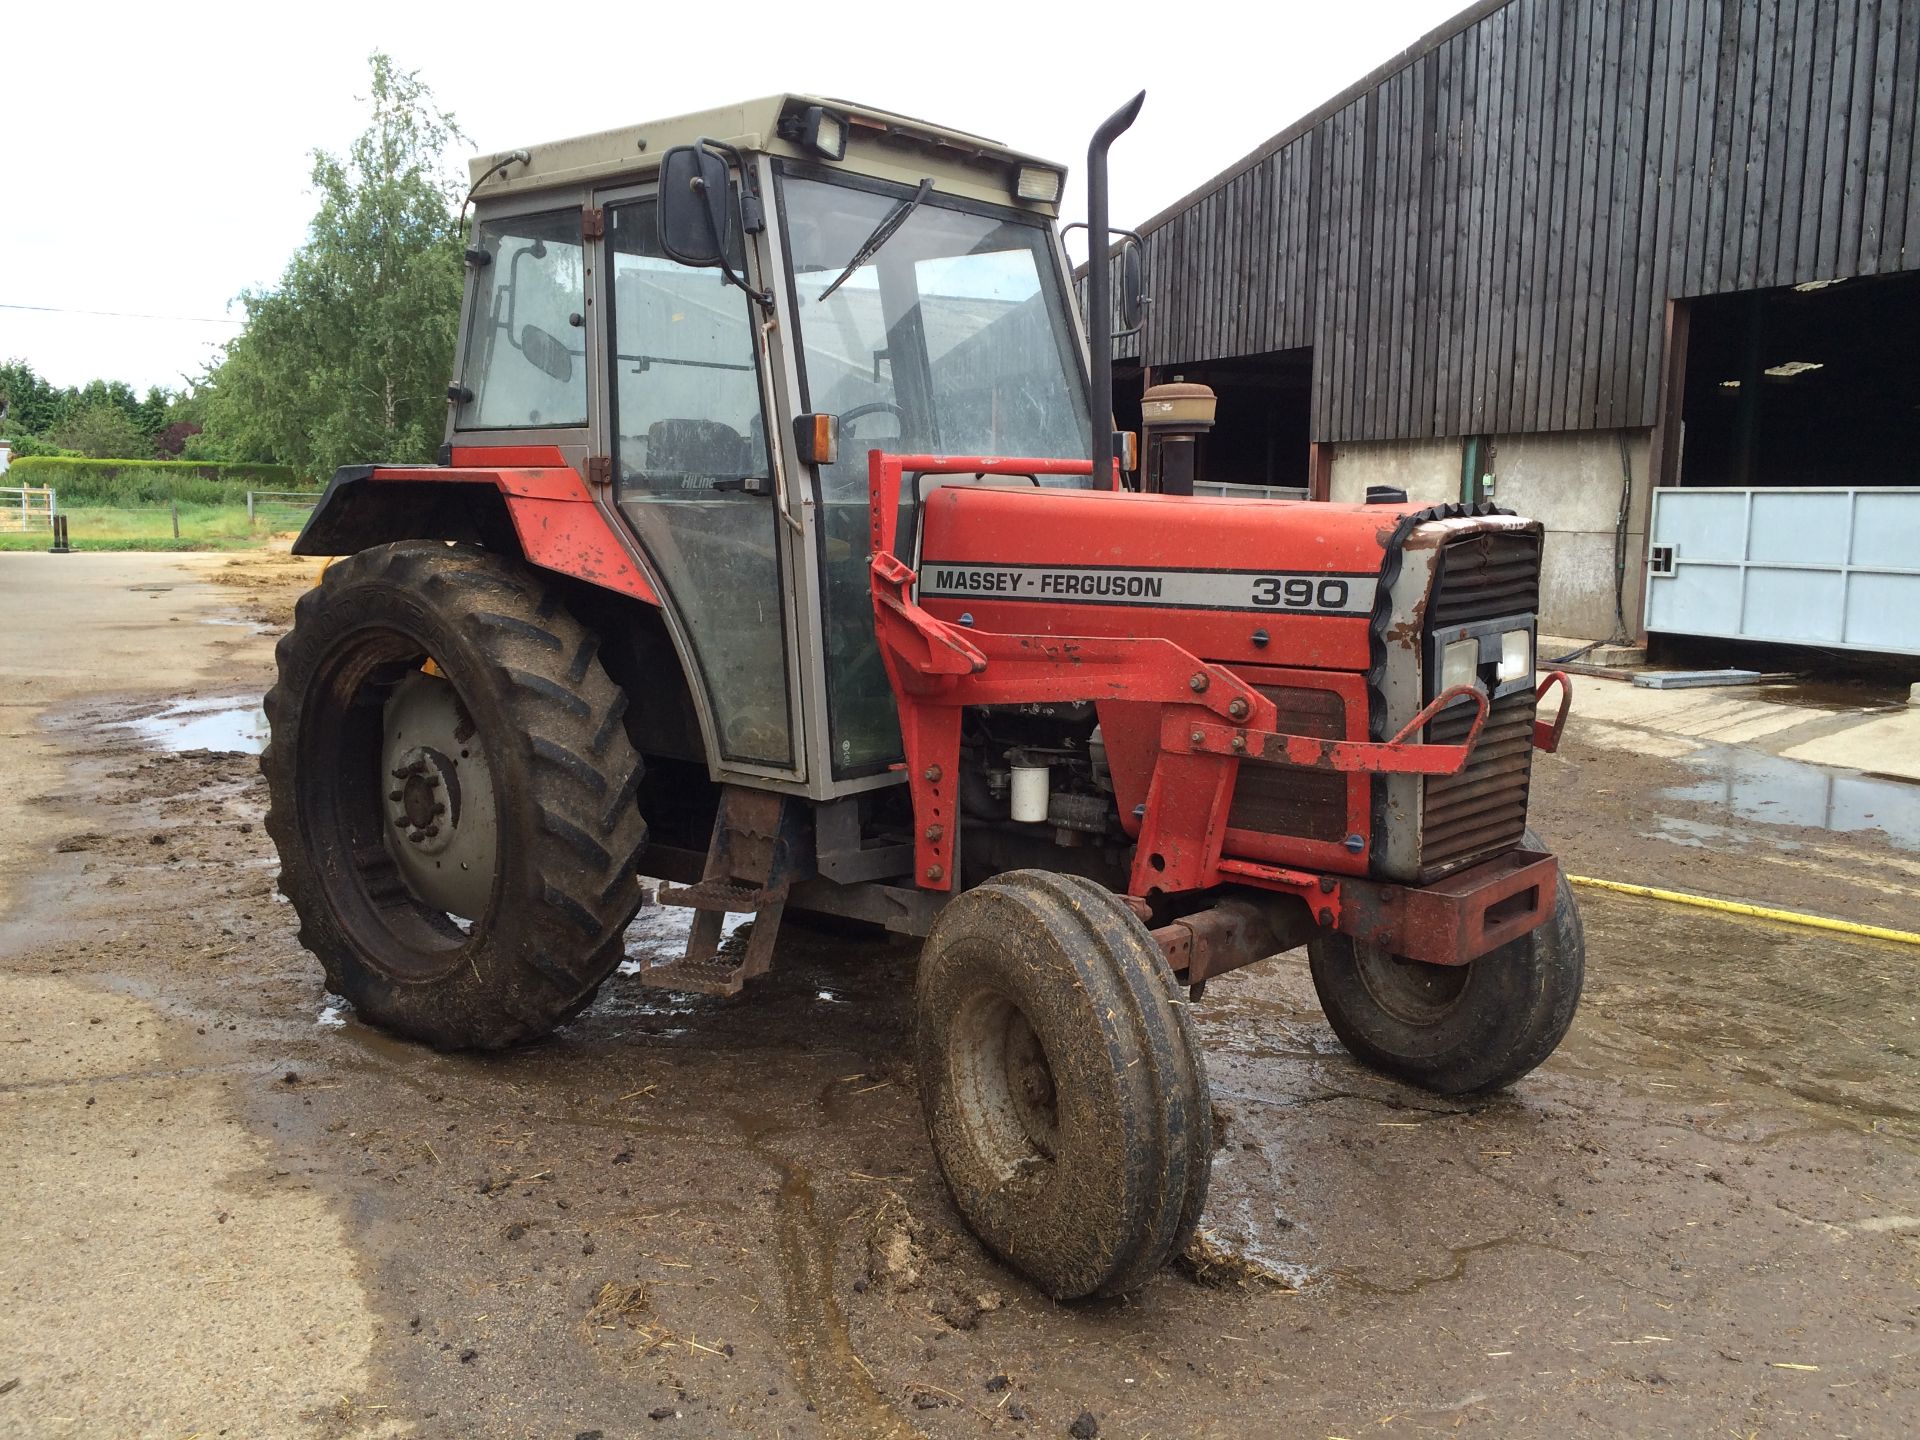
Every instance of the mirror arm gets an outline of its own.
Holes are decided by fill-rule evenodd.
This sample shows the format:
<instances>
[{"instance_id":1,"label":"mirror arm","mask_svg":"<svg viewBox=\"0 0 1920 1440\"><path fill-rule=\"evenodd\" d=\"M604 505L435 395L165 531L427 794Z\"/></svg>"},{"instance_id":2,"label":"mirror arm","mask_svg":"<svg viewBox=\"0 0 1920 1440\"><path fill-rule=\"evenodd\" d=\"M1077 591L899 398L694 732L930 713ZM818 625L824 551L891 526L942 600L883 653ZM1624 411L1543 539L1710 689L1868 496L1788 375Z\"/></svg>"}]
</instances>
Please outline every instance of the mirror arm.
<instances>
[{"instance_id":1,"label":"mirror arm","mask_svg":"<svg viewBox=\"0 0 1920 1440\"><path fill-rule=\"evenodd\" d=\"M736 166L740 176L740 185L737 191L727 187L734 200L734 211L743 235L757 233L765 229L764 209L750 167L735 146L702 136L697 143L700 148L711 150ZM773 291L754 288L743 275L735 271L725 251L725 197L716 199L696 176L694 183L701 191L707 201L719 247L718 265L726 281L738 287L770 314L776 303Z\"/></svg>"},{"instance_id":2,"label":"mirror arm","mask_svg":"<svg viewBox=\"0 0 1920 1440\"><path fill-rule=\"evenodd\" d=\"M1119 235L1144 253L1144 239L1137 231L1109 225L1108 236ZM1130 327L1112 332L1111 339L1116 340L1129 337L1139 333L1143 328L1143 321ZM1062 240L1073 231L1089 229L1085 222L1071 222L1060 230ZM1153 303L1153 297L1143 290L1132 298L1133 302L1143 308ZM1092 263L1091 242L1089 238L1089 268ZM1108 258L1112 258L1110 251Z\"/></svg>"}]
</instances>

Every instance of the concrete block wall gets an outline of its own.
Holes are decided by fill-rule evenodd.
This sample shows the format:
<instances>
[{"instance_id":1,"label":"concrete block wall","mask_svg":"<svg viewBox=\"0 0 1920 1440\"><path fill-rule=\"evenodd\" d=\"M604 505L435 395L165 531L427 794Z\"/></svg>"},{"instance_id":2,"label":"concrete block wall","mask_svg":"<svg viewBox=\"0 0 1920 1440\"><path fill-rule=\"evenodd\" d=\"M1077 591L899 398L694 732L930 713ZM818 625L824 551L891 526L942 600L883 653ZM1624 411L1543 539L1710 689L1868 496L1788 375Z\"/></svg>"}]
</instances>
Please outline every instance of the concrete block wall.
<instances>
[{"instance_id":1,"label":"concrete block wall","mask_svg":"<svg viewBox=\"0 0 1920 1440\"><path fill-rule=\"evenodd\" d=\"M1494 436L1485 467L1494 476L1490 497L1501 506L1542 521L1546 527L1540 622L1543 633L1587 640L1609 638L1615 629L1615 532L1624 484L1620 440L1624 434L1635 500L1644 500L1649 473L1649 431L1639 429ZM1331 500L1361 502L1369 484L1398 485L1414 500L1438 503L1460 500L1464 439L1434 441L1340 443L1333 448ZM1624 599L1628 635L1638 632L1644 579L1644 503L1629 508Z\"/></svg>"},{"instance_id":2,"label":"concrete block wall","mask_svg":"<svg viewBox=\"0 0 1920 1440\"><path fill-rule=\"evenodd\" d=\"M1369 485L1391 485L1404 490L1409 499L1435 505L1460 500L1463 442L1457 438L1432 441L1343 442L1334 447L1329 498L1335 502L1363 503Z\"/></svg>"}]
</instances>

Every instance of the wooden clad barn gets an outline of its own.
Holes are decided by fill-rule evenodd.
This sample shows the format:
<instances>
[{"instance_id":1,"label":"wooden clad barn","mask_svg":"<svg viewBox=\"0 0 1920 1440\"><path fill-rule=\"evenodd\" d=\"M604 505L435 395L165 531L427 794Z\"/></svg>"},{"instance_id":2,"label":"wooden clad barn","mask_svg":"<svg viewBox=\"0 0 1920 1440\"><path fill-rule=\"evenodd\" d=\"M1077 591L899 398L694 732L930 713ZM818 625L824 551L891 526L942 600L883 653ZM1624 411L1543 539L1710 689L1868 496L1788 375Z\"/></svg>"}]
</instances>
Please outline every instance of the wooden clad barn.
<instances>
[{"instance_id":1,"label":"wooden clad barn","mask_svg":"<svg viewBox=\"0 0 1920 1440\"><path fill-rule=\"evenodd\" d=\"M1438 499L1491 497L1549 522L1548 628L1584 638L1643 628L1680 630L1702 602L1714 613L1691 633L1920 652L1920 619L1903 636L1848 620L1861 595L1920 614L1920 574L1858 560L1856 491L1871 491L1873 525L1919 526L1920 434L1920 4L1906 0L1484 0L1141 226L1151 302L1142 334L1116 344L1116 409L1129 424L1142 385L1180 375L1213 385L1222 398L1206 477L1354 499L1375 482ZM1770 574L1768 524L1836 526L1832 583ZM1818 492L1728 538L1725 507L1698 496L1663 497L1650 541L1655 490ZM1650 542L1671 569L1644 574Z\"/></svg>"}]
</instances>

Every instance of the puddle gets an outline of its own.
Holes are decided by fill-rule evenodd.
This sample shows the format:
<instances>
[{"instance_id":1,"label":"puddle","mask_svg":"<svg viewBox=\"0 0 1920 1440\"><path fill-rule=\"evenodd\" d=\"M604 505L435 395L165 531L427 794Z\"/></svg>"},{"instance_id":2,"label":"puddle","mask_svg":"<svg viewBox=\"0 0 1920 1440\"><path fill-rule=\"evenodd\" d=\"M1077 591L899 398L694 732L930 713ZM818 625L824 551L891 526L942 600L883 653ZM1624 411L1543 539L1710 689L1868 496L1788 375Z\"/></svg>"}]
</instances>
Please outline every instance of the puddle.
<instances>
[{"instance_id":1,"label":"puddle","mask_svg":"<svg viewBox=\"0 0 1920 1440\"><path fill-rule=\"evenodd\" d=\"M1214 1158L1214 1183L1202 1222L1203 1253L1232 1265L1247 1280L1259 1280L1296 1293L1316 1288L1326 1279L1318 1266L1305 1258L1318 1248L1313 1235L1284 1214L1274 1198L1280 1187L1271 1162L1254 1166L1260 1173L1244 1177L1234 1172L1241 1162L1267 1158L1256 1153L1222 1151Z\"/></svg>"},{"instance_id":2,"label":"puddle","mask_svg":"<svg viewBox=\"0 0 1920 1440\"><path fill-rule=\"evenodd\" d=\"M344 1028L352 1008L349 1002L342 997L330 994L325 997L316 1020L316 1025L321 1028Z\"/></svg>"},{"instance_id":3,"label":"puddle","mask_svg":"<svg viewBox=\"0 0 1920 1440\"><path fill-rule=\"evenodd\" d=\"M271 633L271 627L259 622L236 617L208 617L200 620L201 624L213 626L238 628L257 635Z\"/></svg>"},{"instance_id":4,"label":"puddle","mask_svg":"<svg viewBox=\"0 0 1920 1440\"><path fill-rule=\"evenodd\" d=\"M1662 840L1689 848L1709 850L1721 848L1729 843L1738 844L1758 839L1756 832L1747 828L1687 820L1670 816L1659 816L1657 820L1658 830L1650 832L1641 832L1642 838ZM1806 848L1801 842L1767 837L1766 844L1783 853L1801 852Z\"/></svg>"},{"instance_id":5,"label":"puddle","mask_svg":"<svg viewBox=\"0 0 1920 1440\"><path fill-rule=\"evenodd\" d=\"M1898 848L1920 852L1920 787L1851 771L1781 758L1738 747L1709 745L1677 761L1699 778L1661 792L1668 798L1692 802L1741 820L1846 832L1880 831ZM1691 826L1697 844L1704 828L1663 819L1663 829L1673 829L1677 840Z\"/></svg>"},{"instance_id":6,"label":"puddle","mask_svg":"<svg viewBox=\"0 0 1920 1440\"><path fill-rule=\"evenodd\" d=\"M264 711L252 697L203 697L171 703L153 715L121 722L143 740L175 753L199 750L259 755L268 742L268 728Z\"/></svg>"},{"instance_id":7,"label":"puddle","mask_svg":"<svg viewBox=\"0 0 1920 1440\"><path fill-rule=\"evenodd\" d=\"M1896 712L1904 709L1907 703L1905 688L1881 683L1851 683L1844 681L1797 680L1793 682L1757 685L1749 693L1762 700L1837 713L1875 712L1882 711Z\"/></svg>"}]
</instances>

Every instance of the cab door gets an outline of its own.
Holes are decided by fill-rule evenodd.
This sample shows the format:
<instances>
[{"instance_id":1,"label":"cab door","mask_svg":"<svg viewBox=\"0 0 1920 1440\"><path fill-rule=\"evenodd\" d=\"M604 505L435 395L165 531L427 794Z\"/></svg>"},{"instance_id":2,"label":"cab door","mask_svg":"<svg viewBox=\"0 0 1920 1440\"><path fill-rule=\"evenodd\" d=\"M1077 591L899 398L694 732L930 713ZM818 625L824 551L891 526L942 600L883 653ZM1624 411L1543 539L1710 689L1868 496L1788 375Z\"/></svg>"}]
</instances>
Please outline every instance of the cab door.
<instances>
[{"instance_id":1,"label":"cab door","mask_svg":"<svg viewBox=\"0 0 1920 1440\"><path fill-rule=\"evenodd\" d=\"M605 408L616 504L644 547L687 660L721 768L802 776L804 769L793 700L788 604L782 569L774 455L769 442L765 355L749 298L713 269L692 269L667 258L659 243L655 198L630 192L603 197L605 245L601 284L606 338Z\"/></svg>"}]
</instances>

